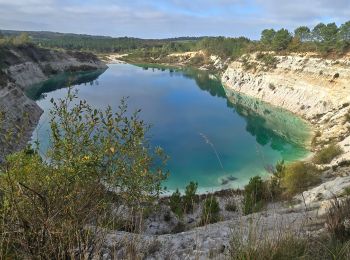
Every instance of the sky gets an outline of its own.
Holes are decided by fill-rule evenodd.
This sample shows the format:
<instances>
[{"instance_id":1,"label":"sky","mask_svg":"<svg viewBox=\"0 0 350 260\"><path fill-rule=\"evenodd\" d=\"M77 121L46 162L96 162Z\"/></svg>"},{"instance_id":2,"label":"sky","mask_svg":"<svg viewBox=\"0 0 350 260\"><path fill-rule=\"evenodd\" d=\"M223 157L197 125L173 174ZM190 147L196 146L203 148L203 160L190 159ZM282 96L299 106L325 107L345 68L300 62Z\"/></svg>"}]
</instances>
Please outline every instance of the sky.
<instances>
[{"instance_id":1,"label":"sky","mask_svg":"<svg viewBox=\"0 0 350 260\"><path fill-rule=\"evenodd\" d=\"M233 37L244 36L254 39L258 39L262 30L266 28L278 29L283 27L293 31L296 26L305 25L312 27L320 22L335 22L339 25L350 19L350 0L152 0L146 1L134 0L5 0L0 0L0 29L47 31L79 33L97 35L141 37L142 38L163 38L183 36L229 36Z\"/></svg>"}]
</instances>

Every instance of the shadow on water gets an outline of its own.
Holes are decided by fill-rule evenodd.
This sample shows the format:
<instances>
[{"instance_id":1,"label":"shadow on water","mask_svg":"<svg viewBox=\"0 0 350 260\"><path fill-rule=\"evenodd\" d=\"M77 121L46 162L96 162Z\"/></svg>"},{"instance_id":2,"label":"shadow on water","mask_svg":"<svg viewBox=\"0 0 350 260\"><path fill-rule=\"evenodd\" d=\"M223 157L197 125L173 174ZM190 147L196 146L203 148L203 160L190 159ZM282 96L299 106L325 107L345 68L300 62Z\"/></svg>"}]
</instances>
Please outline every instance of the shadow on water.
<instances>
[{"instance_id":1,"label":"shadow on water","mask_svg":"<svg viewBox=\"0 0 350 260\"><path fill-rule=\"evenodd\" d=\"M235 111L244 118L247 124L245 129L253 136L255 136L257 142L263 146L270 144L271 148L278 151L284 151L284 145L286 141L291 144L301 148L308 147L310 140L310 126L305 122L291 113L280 108L272 106L262 101L255 99L246 96L231 90L225 88L228 102L232 104Z\"/></svg>"},{"instance_id":2,"label":"shadow on water","mask_svg":"<svg viewBox=\"0 0 350 260\"><path fill-rule=\"evenodd\" d=\"M79 85L88 83L91 85L99 85L98 80L99 76L103 74L107 70L103 69L104 70L89 71L85 72L65 73L61 73L53 77L48 80L38 84L32 86L24 93L31 99L37 101L42 99L46 97L45 94L59 89L74 85Z\"/></svg>"}]
</instances>

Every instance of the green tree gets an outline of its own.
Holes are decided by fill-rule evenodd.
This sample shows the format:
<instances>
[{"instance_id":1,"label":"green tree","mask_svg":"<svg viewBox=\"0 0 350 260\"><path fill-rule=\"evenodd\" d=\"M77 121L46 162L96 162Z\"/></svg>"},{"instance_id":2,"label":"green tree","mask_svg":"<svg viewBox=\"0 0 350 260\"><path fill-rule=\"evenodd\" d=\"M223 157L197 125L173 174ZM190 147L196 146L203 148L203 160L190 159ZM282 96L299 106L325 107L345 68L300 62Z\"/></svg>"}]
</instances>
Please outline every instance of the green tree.
<instances>
[{"instance_id":1,"label":"green tree","mask_svg":"<svg viewBox=\"0 0 350 260\"><path fill-rule=\"evenodd\" d=\"M161 183L166 177L161 164L157 163L165 159L161 151L151 149L145 136L149 127L139 118L138 111L128 116L126 101L123 99L117 112L112 112L110 107L103 111L94 109L85 101L78 101L75 93L70 90L67 98L56 101L52 100L53 106L50 123L52 144L43 158L39 154L39 147L22 151L8 157L0 171L0 258L11 259L29 259L33 258L50 259L91 258L96 252L99 238L102 234L96 232L100 227L119 219L115 209L119 206L130 209L133 215L142 217L142 210L145 205L151 205L162 190Z\"/></svg>"},{"instance_id":2,"label":"green tree","mask_svg":"<svg viewBox=\"0 0 350 260\"><path fill-rule=\"evenodd\" d=\"M311 38L311 30L306 26L301 26L297 28L296 28L294 32L295 37L300 38L298 39L302 42L309 41Z\"/></svg>"},{"instance_id":3,"label":"green tree","mask_svg":"<svg viewBox=\"0 0 350 260\"><path fill-rule=\"evenodd\" d=\"M334 49L337 42L338 34L338 28L336 24L334 23L330 23L326 25L322 23L316 25L313 30L312 32L314 40L318 45L319 46L321 51L326 52L331 51L329 50Z\"/></svg>"},{"instance_id":4,"label":"green tree","mask_svg":"<svg viewBox=\"0 0 350 260\"><path fill-rule=\"evenodd\" d=\"M340 26L339 31L339 36L340 40L345 41L350 41L350 21L349 21L345 23Z\"/></svg>"},{"instance_id":5,"label":"green tree","mask_svg":"<svg viewBox=\"0 0 350 260\"><path fill-rule=\"evenodd\" d=\"M268 45L272 44L272 42L275 36L276 32L274 29L266 29L261 32L261 43L267 46L270 46Z\"/></svg>"},{"instance_id":6,"label":"green tree","mask_svg":"<svg viewBox=\"0 0 350 260\"><path fill-rule=\"evenodd\" d=\"M184 211L183 205L182 203L181 194L177 188L176 190L171 196L169 201L169 205L172 211L173 212L179 217L181 217Z\"/></svg>"},{"instance_id":7,"label":"green tree","mask_svg":"<svg viewBox=\"0 0 350 260\"><path fill-rule=\"evenodd\" d=\"M219 204L215 196L210 196L208 199L207 197L203 203L202 213L201 220L201 224L205 225L206 224L214 223L219 221L220 217L219 215L220 209Z\"/></svg>"},{"instance_id":8,"label":"green tree","mask_svg":"<svg viewBox=\"0 0 350 260\"><path fill-rule=\"evenodd\" d=\"M287 48L292 39L292 37L289 31L285 29L281 29L277 31L273 39L272 44L273 49L277 51L284 50Z\"/></svg>"},{"instance_id":9,"label":"green tree","mask_svg":"<svg viewBox=\"0 0 350 260\"><path fill-rule=\"evenodd\" d=\"M262 207L264 199L265 199L264 194L265 196L265 188L264 183L260 176L256 176L252 178L251 178L249 182L245 187L244 191L243 208L243 213L247 215L257 211Z\"/></svg>"},{"instance_id":10,"label":"green tree","mask_svg":"<svg viewBox=\"0 0 350 260\"><path fill-rule=\"evenodd\" d=\"M195 202L195 198L198 186L198 183L196 182L191 181L186 187L185 193L184 200L185 211L188 213L193 211L193 207Z\"/></svg>"}]
</instances>

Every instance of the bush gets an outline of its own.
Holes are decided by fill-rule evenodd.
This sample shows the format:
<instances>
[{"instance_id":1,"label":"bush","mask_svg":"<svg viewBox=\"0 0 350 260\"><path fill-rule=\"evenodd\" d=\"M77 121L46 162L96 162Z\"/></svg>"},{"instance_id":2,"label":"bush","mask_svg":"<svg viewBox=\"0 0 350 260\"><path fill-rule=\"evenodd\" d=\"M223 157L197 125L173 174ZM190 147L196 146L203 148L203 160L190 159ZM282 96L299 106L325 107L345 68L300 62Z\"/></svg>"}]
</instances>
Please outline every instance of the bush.
<instances>
[{"instance_id":1,"label":"bush","mask_svg":"<svg viewBox=\"0 0 350 260\"><path fill-rule=\"evenodd\" d=\"M262 207L264 203L265 197L265 187L264 183L261 178L262 177L256 176L252 178L251 178L249 182L245 187L244 191L243 208L243 213L246 215L255 212L259 211Z\"/></svg>"},{"instance_id":2,"label":"bush","mask_svg":"<svg viewBox=\"0 0 350 260\"><path fill-rule=\"evenodd\" d=\"M305 190L312 185L316 184L320 181L317 175L317 169L312 165L305 162L295 162L286 166L282 179L281 183L286 192L287 198Z\"/></svg>"},{"instance_id":3,"label":"bush","mask_svg":"<svg viewBox=\"0 0 350 260\"><path fill-rule=\"evenodd\" d=\"M185 206L185 212L188 213L193 212L193 208L196 201L196 192L198 187L198 183L191 181L186 187L185 194L183 198L184 208Z\"/></svg>"},{"instance_id":4,"label":"bush","mask_svg":"<svg viewBox=\"0 0 350 260\"><path fill-rule=\"evenodd\" d=\"M202 215L201 220L201 224L204 225L217 222L217 220L218 222L220 217L219 215L220 209L219 204L215 196L211 196L205 200L203 204Z\"/></svg>"},{"instance_id":5,"label":"bush","mask_svg":"<svg viewBox=\"0 0 350 260\"><path fill-rule=\"evenodd\" d=\"M172 211L173 212L179 217L181 217L184 211L182 202L181 195L178 189L171 195L169 202L169 205Z\"/></svg>"},{"instance_id":6,"label":"bush","mask_svg":"<svg viewBox=\"0 0 350 260\"><path fill-rule=\"evenodd\" d=\"M228 211L234 212L238 210L237 206L234 200L227 202L225 206L225 210Z\"/></svg>"},{"instance_id":7,"label":"bush","mask_svg":"<svg viewBox=\"0 0 350 260\"><path fill-rule=\"evenodd\" d=\"M262 62L266 68L268 71L268 69L272 69L276 68L278 61L276 57L271 54L258 53L256 57L256 59Z\"/></svg>"},{"instance_id":8,"label":"bush","mask_svg":"<svg viewBox=\"0 0 350 260\"><path fill-rule=\"evenodd\" d=\"M327 230L332 236L334 238L341 241L346 241L350 239L350 198L346 197L343 201L335 197L333 200L326 216L326 226Z\"/></svg>"},{"instance_id":9,"label":"bush","mask_svg":"<svg viewBox=\"0 0 350 260\"><path fill-rule=\"evenodd\" d=\"M343 151L339 145L334 144L330 144L328 147L324 148L316 153L313 158L313 162L317 164L325 164L329 163L336 157L343 153Z\"/></svg>"},{"instance_id":10,"label":"bush","mask_svg":"<svg viewBox=\"0 0 350 260\"><path fill-rule=\"evenodd\" d=\"M156 199L161 191L161 182L166 177L160 165L155 165L154 160L163 159L161 151L157 149L155 155L149 148L144 134L148 128L138 117L138 112L128 117L126 102L122 101L118 112L113 114L109 107L104 112L93 109L84 101L76 102L76 95L70 91L67 98L53 103L51 114L51 145L44 159L39 155L39 147L14 154L8 157L0 172L0 258L11 259L27 259L31 258L54 259L83 258L97 254L99 243L104 236L96 231L107 222L119 217L112 214L112 209L120 205L130 207L133 216L137 215L143 205L149 205Z\"/></svg>"},{"instance_id":11,"label":"bush","mask_svg":"<svg viewBox=\"0 0 350 260\"><path fill-rule=\"evenodd\" d=\"M350 110L346 113L345 118L345 122L349 122L350 124Z\"/></svg>"}]
</instances>

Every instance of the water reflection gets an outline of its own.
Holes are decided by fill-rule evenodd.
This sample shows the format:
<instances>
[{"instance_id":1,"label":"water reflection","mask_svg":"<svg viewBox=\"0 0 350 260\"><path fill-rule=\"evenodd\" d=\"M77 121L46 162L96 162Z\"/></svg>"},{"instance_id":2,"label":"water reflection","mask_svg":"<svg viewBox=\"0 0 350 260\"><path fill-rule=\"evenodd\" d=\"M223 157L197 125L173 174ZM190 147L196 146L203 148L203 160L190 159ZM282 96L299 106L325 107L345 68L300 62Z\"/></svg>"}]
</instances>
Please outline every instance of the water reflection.
<instances>
[{"instance_id":1,"label":"water reflection","mask_svg":"<svg viewBox=\"0 0 350 260\"><path fill-rule=\"evenodd\" d=\"M215 187L242 186L254 175L262 174L266 165L273 164L279 160L283 159L287 161L302 158L307 152L303 147L307 134L307 129L303 121L288 113L253 99L242 96L224 89L218 78L205 71L189 69L180 70L172 68L143 66L142 68L126 64L114 64L100 77L83 77L94 84L99 83L98 89L83 86L79 87L79 97L88 101L92 106L103 109L108 103L114 110L119 104L119 99L128 95L130 111L142 108L142 119L153 125L150 131L152 145L161 146L170 157L167 167L171 173L169 180L165 184L169 189L184 188L189 181L198 181L200 187L210 188ZM48 112L51 107L50 98L63 98L66 93L65 89L47 92L64 87L66 80L61 83L45 83L34 91L36 97L47 97L37 102L45 112L41 119L41 127L36 130L43 143L49 141ZM218 155L214 154L212 149L201 137L199 133L205 134L213 145Z\"/></svg>"},{"instance_id":2,"label":"water reflection","mask_svg":"<svg viewBox=\"0 0 350 260\"><path fill-rule=\"evenodd\" d=\"M45 98L47 93L63 88L74 85L88 84L91 85L99 85L98 79L100 75L104 73L107 70L103 69L103 70L90 71L86 72L66 73L62 73L48 80L38 84L34 85L26 91L26 95L33 100L39 100Z\"/></svg>"}]
</instances>

